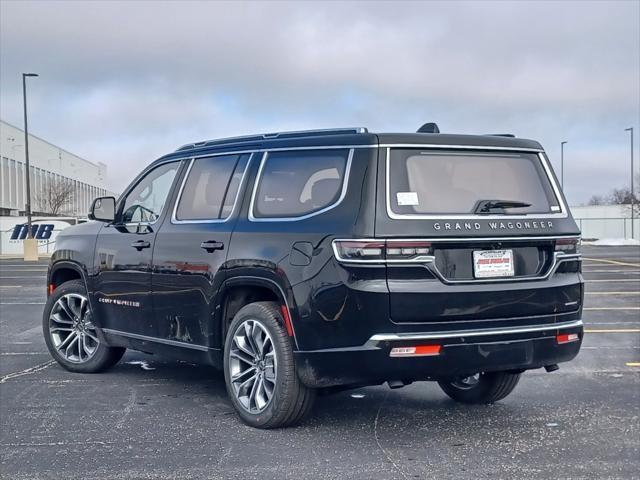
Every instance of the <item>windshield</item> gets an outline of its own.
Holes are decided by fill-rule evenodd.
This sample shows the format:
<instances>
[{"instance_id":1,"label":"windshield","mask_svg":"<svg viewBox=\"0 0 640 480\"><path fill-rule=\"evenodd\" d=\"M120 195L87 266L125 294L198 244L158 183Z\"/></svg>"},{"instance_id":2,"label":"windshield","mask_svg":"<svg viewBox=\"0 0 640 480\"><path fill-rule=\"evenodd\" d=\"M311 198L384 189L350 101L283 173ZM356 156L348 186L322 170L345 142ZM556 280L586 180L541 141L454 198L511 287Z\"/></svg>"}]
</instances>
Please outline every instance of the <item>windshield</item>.
<instances>
[{"instance_id":1,"label":"windshield","mask_svg":"<svg viewBox=\"0 0 640 480\"><path fill-rule=\"evenodd\" d=\"M479 202L486 201L517 202L521 204L516 208L501 208L498 213L511 214L538 214L559 213L561 209L539 157L535 154L522 153L443 152L391 149L389 161L389 204L392 212L401 215L474 214Z\"/></svg>"}]
</instances>

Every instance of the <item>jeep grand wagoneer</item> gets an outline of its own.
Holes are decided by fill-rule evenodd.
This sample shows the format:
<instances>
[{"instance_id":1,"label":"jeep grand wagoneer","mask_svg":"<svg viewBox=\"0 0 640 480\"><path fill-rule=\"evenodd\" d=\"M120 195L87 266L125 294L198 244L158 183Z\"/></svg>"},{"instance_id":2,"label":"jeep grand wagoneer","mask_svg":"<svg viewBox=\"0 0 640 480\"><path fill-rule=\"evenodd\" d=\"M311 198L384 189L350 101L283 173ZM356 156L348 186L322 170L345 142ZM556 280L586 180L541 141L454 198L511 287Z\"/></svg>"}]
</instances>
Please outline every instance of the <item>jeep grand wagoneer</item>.
<instances>
[{"instance_id":1,"label":"jeep grand wagoneer","mask_svg":"<svg viewBox=\"0 0 640 480\"><path fill-rule=\"evenodd\" d=\"M316 392L385 383L394 388L418 381L437 381L447 395L463 403L492 403L509 395L525 370L545 368L549 371L576 356L581 345L583 284L579 251L580 233L572 218L549 161L539 143L510 136L441 134L429 123L414 134L372 133L363 128L266 134L188 144L152 162L119 197L96 198L90 213L91 222L69 228L59 235L48 273L48 299L43 318L44 335L51 354L63 367L75 372L98 372L116 364L127 348L218 366L223 369L230 400L244 422L262 429L297 423L310 411Z\"/></svg>"}]
</instances>

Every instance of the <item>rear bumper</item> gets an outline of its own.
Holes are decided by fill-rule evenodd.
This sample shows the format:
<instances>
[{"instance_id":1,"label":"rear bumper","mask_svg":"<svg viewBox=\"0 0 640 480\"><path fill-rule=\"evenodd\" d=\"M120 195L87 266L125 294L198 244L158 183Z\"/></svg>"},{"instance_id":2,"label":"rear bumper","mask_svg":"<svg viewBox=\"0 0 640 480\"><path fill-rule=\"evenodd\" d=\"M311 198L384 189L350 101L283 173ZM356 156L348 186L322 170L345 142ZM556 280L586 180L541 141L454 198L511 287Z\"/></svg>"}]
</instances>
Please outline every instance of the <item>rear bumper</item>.
<instances>
[{"instance_id":1,"label":"rear bumper","mask_svg":"<svg viewBox=\"0 0 640 480\"><path fill-rule=\"evenodd\" d=\"M412 381L429 380L451 376L473 374L478 372L533 369L572 360L579 352L583 336L583 321L578 320L551 325L534 325L511 328L455 331L446 333L440 332L381 334L373 335L366 345L350 348L295 352L298 373L303 383L313 388L347 385L358 385L377 384L392 380ZM410 357L389 357L393 347L409 347L418 345L441 345L439 355ZM578 340L561 344L556 339L556 335L578 333Z\"/></svg>"}]
</instances>

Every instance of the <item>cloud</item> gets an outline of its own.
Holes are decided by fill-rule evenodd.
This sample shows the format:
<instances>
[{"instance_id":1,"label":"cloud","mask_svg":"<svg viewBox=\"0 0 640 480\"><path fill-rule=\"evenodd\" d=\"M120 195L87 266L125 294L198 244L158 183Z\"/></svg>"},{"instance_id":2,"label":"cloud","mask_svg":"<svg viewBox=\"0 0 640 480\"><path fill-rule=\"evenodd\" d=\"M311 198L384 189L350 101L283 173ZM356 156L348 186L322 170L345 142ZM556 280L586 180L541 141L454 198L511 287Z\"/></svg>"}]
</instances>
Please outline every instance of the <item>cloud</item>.
<instances>
[{"instance_id":1,"label":"cloud","mask_svg":"<svg viewBox=\"0 0 640 480\"><path fill-rule=\"evenodd\" d=\"M187 142L216 137L286 129L362 125L378 131L413 131L425 121L439 121L443 130L464 133L510 132L542 141L555 162L561 140L569 140L566 161L580 168L565 177L570 203L586 201L592 193L603 193L626 182L628 141L623 129L639 123L640 111L640 5L636 2L258 2L1 2L0 7L1 117L20 125L20 72L33 69L42 75L30 84L32 131L88 159L107 163L113 188L122 189L133 175L156 156Z\"/></svg>"}]
</instances>

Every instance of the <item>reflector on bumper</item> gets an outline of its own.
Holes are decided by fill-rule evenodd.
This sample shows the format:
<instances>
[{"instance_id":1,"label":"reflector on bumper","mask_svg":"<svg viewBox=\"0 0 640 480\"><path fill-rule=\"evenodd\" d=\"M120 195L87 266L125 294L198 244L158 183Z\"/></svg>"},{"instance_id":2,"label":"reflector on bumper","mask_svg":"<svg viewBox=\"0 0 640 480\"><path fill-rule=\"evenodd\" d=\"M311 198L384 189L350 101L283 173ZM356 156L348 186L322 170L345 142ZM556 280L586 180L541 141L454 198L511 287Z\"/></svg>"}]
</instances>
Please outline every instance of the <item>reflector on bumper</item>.
<instances>
[{"instance_id":1,"label":"reflector on bumper","mask_svg":"<svg viewBox=\"0 0 640 480\"><path fill-rule=\"evenodd\" d=\"M390 353L390 357L405 357L428 356L436 356L440 354L441 346L439 345L417 345L419 346L401 347L393 347Z\"/></svg>"}]
</instances>

